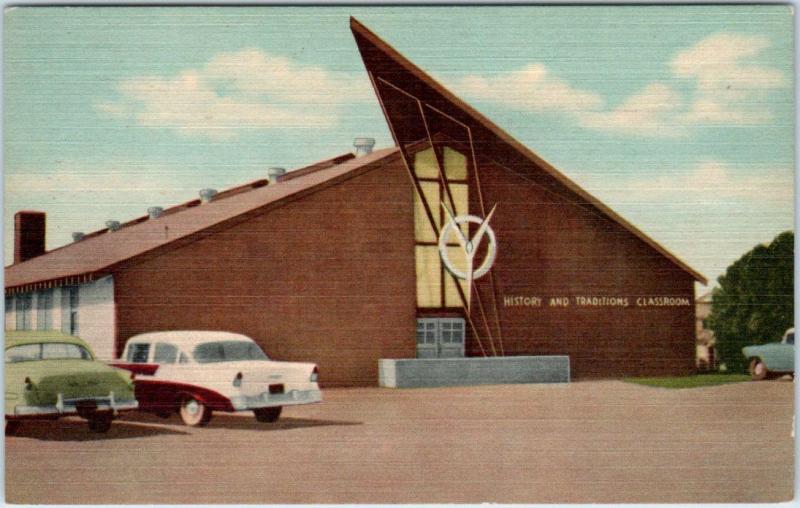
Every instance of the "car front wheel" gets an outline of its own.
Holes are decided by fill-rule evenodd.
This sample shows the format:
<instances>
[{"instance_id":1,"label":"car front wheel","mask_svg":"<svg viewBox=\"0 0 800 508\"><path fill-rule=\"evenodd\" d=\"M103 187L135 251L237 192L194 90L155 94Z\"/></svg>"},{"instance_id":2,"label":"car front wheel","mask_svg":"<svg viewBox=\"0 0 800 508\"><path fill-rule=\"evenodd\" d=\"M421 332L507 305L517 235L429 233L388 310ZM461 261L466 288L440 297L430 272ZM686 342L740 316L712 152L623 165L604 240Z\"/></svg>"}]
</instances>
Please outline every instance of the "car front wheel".
<instances>
[{"instance_id":1,"label":"car front wheel","mask_svg":"<svg viewBox=\"0 0 800 508\"><path fill-rule=\"evenodd\" d=\"M260 408L253 411L257 420L257 421L269 423L274 422L278 420L282 411L282 405L277 407Z\"/></svg>"},{"instance_id":2,"label":"car front wheel","mask_svg":"<svg viewBox=\"0 0 800 508\"><path fill-rule=\"evenodd\" d=\"M212 410L196 399L192 397L188 397L182 401L179 413L184 424L188 426L203 426L207 425L211 418L212 414Z\"/></svg>"},{"instance_id":3,"label":"car front wheel","mask_svg":"<svg viewBox=\"0 0 800 508\"><path fill-rule=\"evenodd\" d=\"M768 372L767 367L761 359L757 358L753 358L750 363L749 367L749 371L751 375L752 380L757 380L755 381L766 379Z\"/></svg>"},{"instance_id":4,"label":"car front wheel","mask_svg":"<svg viewBox=\"0 0 800 508\"><path fill-rule=\"evenodd\" d=\"M113 417L111 413L97 413L92 415L87 418L88 426L91 431L97 433L104 433L108 432L112 424Z\"/></svg>"}]
</instances>

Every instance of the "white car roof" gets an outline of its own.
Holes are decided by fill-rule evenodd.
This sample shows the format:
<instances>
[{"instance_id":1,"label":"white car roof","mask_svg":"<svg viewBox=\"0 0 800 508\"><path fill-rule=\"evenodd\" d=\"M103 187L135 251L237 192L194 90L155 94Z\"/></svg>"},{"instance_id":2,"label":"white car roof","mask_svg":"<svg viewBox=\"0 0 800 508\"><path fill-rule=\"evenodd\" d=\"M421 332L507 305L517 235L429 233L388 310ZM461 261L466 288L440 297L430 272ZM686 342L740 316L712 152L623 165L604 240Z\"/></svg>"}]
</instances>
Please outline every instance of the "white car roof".
<instances>
[{"instance_id":1,"label":"white car roof","mask_svg":"<svg viewBox=\"0 0 800 508\"><path fill-rule=\"evenodd\" d=\"M230 332L220 331L195 331L188 330L184 331L174 331L152 332L137 335L130 338L126 344L148 342L146 343L164 342L173 344L184 349L191 349L198 344L211 341L228 340L236 340L254 342L251 338L244 335Z\"/></svg>"}]
</instances>

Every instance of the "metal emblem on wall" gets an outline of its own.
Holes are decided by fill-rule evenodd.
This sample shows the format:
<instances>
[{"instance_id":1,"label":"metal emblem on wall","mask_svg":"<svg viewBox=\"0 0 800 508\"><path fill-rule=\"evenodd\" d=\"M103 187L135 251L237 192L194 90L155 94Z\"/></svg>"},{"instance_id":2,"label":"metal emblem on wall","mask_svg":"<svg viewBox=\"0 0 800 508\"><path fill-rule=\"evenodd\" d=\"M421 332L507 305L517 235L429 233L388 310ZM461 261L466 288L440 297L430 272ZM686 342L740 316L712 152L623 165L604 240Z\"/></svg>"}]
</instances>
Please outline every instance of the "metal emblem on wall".
<instances>
[{"instance_id":1,"label":"metal emblem on wall","mask_svg":"<svg viewBox=\"0 0 800 508\"><path fill-rule=\"evenodd\" d=\"M497 241L496 236L489 223L497 205L494 206L484 219L474 215L469 214L454 216L443 202L442 206L448 215L449 220L440 232L438 245L440 257L447 271L457 278L467 281L467 288L471 287L472 281L488 273L494 263L497 252ZM460 247L464 250L466 261L466 267L462 270L455 266L448 253L448 240L454 232ZM487 250L483 261L477 269L474 268L474 260L484 236L488 236ZM460 226L469 223L478 224L478 229L471 239L467 238Z\"/></svg>"}]
</instances>

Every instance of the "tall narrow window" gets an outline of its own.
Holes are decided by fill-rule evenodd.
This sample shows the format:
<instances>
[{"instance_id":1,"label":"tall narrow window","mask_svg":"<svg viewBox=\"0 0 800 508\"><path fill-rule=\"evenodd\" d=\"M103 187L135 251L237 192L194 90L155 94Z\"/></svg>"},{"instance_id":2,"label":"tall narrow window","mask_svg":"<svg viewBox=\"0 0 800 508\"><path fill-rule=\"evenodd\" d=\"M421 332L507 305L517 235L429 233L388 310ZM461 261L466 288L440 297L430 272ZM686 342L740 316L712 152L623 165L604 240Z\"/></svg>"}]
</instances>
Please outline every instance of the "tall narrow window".
<instances>
[{"instance_id":1,"label":"tall narrow window","mask_svg":"<svg viewBox=\"0 0 800 508\"><path fill-rule=\"evenodd\" d=\"M449 147L444 147L440 153L447 185L443 184L433 149L429 148L416 153L414 157L414 169L423 195L414 194L414 208L416 255L417 295L417 306L423 308L458 307L463 305L455 284L439 258L438 239L425 209L426 202L437 228L441 229L447 221L446 213L442 207L443 203L457 215L468 214L468 198L467 157ZM453 243L450 247L451 260L458 260L465 257L458 243ZM469 292L463 281L459 281L465 296L469 300ZM466 226L462 226L462 231L468 233Z\"/></svg>"},{"instance_id":2,"label":"tall narrow window","mask_svg":"<svg viewBox=\"0 0 800 508\"><path fill-rule=\"evenodd\" d=\"M62 287L61 300L62 317L61 326L61 331L66 334L73 335L78 335L78 328L79 286Z\"/></svg>"},{"instance_id":3,"label":"tall narrow window","mask_svg":"<svg viewBox=\"0 0 800 508\"><path fill-rule=\"evenodd\" d=\"M30 293L18 295L16 298L16 330L32 330L32 303L33 295Z\"/></svg>"},{"instance_id":4,"label":"tall narrow window","mask_svg":"<svg viewBox=\"0 0 800 508\"><path fill-rule=\"evenodd\" d=\"M49 289L38 293L37 300L37 330L48 330L52 329L53 290Z\"/></svg>"}]
</instances>

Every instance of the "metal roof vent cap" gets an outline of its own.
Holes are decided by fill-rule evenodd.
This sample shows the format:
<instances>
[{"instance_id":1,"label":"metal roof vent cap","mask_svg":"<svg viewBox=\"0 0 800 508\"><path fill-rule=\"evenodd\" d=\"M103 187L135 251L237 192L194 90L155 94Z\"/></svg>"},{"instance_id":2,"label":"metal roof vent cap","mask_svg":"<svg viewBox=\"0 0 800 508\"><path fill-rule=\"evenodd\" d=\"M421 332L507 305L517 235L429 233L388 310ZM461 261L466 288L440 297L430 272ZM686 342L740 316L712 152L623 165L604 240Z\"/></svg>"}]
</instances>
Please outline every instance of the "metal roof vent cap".
<instances>
[{"instance_id":1,"label":"metal roof vent cap","mask_svg":"<svg viewBox=\"0 0 800 508\"><path fill-rule=\"evenodd\" d=\"M279 167L270 167L267 172L270 183L277 183L280 176L286 174L285 168Z\"/></svg>"},{"instance_id":2,"label":"metal roof vent cap","mask_svg":"<svg viewBox=\"0 0 800 508\"><path fill-rule=\"evenodd\" d=\"M74 242L77 242L81 240L85 237L85 233L83 232L78 232L72 232L72 238Z\"/></svg>"},{"instance_id":3,"label":"metal roof vent cap","mask_svg":"<svg viewBox=\"0 0 800 508\"><path fill-rule=\"evenodd\" d=\"M217 193L217 189L208 188L204 188L199 191L199 195L202 203L206 203L210 202Z\"/></svg>"},{"instance_id":4,"label":"metal roof vent cap","mask_svg":"<svg viewBox=\"0 0 800 508\"><path fill-rule=\"evenodd\" d=\"M106 220L105 224L109 231L116 231L120 229L121 225L120 221L114 220Z\"/></svg>"},{"instance_id":5,"label":"metal roof vent cap","mask_svg":"<svg viewBox=\"0 0 800 508\"><path fill-rule=\"evenodd\" d=\"M375 145L375 139L366 137L359 137L354 139L353 145L356 149L356 157L367 155L371 153Z\"/></svg>"},{"instance_id":6,"label":"metal roof vent cap","mask_svg":"<svg viewBox=\"0 0 800 508\"><path fill-rule=\"evenodd\" d=\"M157 206L147 207L147 212L150 219L156 219L160 217L163 213L164 210L163 207Z\"/></svg>"}]
</instances>

